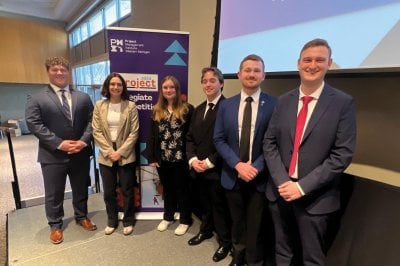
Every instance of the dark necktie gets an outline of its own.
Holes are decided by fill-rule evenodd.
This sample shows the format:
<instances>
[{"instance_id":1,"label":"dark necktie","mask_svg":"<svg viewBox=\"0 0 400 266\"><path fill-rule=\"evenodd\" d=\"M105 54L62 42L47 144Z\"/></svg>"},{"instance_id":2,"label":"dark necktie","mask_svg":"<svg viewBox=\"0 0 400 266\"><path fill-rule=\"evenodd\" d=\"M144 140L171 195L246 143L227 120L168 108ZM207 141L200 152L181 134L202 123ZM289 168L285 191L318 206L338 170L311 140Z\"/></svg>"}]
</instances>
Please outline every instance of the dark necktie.
<instances>
[{"instance_id":1,"label":"dark necktie","mask_svg":"<svg viewBox=\"0 0 400 266\"><path fill-rule=\"evenodd\" d=\"M211 113L214 106L214 104L212 103L208 103L208 108L205 114L204 119L205 120L209 117Z\"/></svg>"},{"instance_id":2,"label":"dark necktie","mask_svg":"<svg viewBox=\"0 0 400 266\"><path fill-rule=\"evenodd\" d=\"M249 96L245 100L246 102L243 114L243 117L241 130L240 147L239 145L240 151L240 160L243 162L248 162L249 160L250 144L251 126L252 114L252 109L251 104L253 100L253 98Z\"/></svg>"},{"instance_id":3,"label":"dark necktie","mask_svg":"<svg viewBox=\"0 0 400 266\"><path fill-rule=\"evenodd\" d=\"M303 105L298 115L296 125L295 138L292 156L288 173L290 177L294 174L297 162L297 158L300 144L302 137L307 116L308 110L308 104L312 101L313 97L311 96L305 96L301 98L303 102Z\"/></svg>"},{"instance_id":4,"label":"dark necktie","mask_svg":"<svg viewBox=\"0 0 400 266\"><path fill-rule=\"evenodd\" d=\"M66 96L65 94L65 90L63 89L59 90L61 91L62 104L63 110L65 114L69 119L70 120L72 120L70 107Z\"/></svg>"}]
</instances>

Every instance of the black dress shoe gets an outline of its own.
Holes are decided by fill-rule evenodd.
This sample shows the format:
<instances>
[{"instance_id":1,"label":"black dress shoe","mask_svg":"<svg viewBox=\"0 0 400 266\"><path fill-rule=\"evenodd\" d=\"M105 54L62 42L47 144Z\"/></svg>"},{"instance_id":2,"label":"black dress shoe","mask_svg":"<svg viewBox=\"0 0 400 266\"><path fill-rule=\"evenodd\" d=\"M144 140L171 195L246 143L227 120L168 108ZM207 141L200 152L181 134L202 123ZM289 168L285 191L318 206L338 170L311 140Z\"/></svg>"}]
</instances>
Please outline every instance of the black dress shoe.
<instances>
[{"instance_id":1,"label":"black dress shoe","mask_svg":"<svg viewBox=\"0 0 400 266\"><path fill-rule=\"evenodd\" d=\"M206 234L208 233L201 233L201 232L199 233L188 241L188 244L191 245L197 245L204 241L205 240L210 238L214 235L212 233Z\"/></svg>"},{"instance_id":2,"label":"black dress shoe","mask_svg":"<svg viewBox=\"0 0 400 266\"><path fill-rule=\"evenodd\" d=\"M230 251L230 247L219 246L219 247L214 254L212 258L214 262L218 262L222 260L228 255Z\"/></svg>"}]
</instances>

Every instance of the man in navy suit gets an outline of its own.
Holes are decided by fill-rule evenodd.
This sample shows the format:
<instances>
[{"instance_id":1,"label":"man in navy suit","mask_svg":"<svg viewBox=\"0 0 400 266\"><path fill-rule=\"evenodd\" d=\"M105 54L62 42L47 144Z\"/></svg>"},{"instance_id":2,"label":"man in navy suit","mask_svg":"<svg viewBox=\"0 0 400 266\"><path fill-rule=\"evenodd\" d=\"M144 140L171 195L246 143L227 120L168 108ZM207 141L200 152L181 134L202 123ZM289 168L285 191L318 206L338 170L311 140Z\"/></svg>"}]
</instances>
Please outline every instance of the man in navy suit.
<instances>
[{"instance_id":1,"label":"man in navy suit","mask_svg":"<svg viewBox=\"0 0 400 266\"><path fill-rule=\"evenodd\" d=\"M201 81L202 87L207 99L196 108L193 113L187 137L186 148L191 174L194 178L195 187L198 192L198 196L202 212L200 231L197 235L190 239L188 245L197 245L206 239L211 238L214 228L218 238L219 246L212 259L217 262L225 258L231 249L230 218L229 212L224 191L221 185L220 179L222 160L215 148L213 141L213 134L217 111L220 104L225 98L222 94L224 83L223 75L219 69L214 67L206 67L202 69Z\"/></svg>"},{"instance_id":2,"label":"man in navy suit","mask_svg":"<svg viewBox=\"0 0 400 266\"><path fill-rule=\"evenodd\" d=\"M89 178L92 132L91 123L93 107L90 97L86 94L73 89L69 85L70 80L69 65L68 61L61 57L54 57L46 60L45 64L50 83L29 98L26 107L26 120L29 130L39 139L38 160L41 166L44 181L45 195L45 209L50 229L50 240L54 245L63 242L62 221L64 215L63 204L66 177L68 174L72 190L75 221L86 230L95 230L97 226L87 218L87 211L88 187L91 183Z\"/></svg>"},{"instance_id":3,"label":"man in navy suit","mask_svg":"<svg viewBox=\"0 0 400 266\"><path fill-rule=\"evenodd\" d=\"M247 261L248 265L263 265L263 245L260 234L265 203L265 198L264 194L268 173L263 156L262 149L263 138L275 105L276 99L261 91L260 86L265 77L265 68L263 59L256 55L247 55L240 64L238 75L242 88L240 93L222 102L218 111L214 134L214 143L217 150L223 159L221 178L222 185L225 189L232 220L232 232L233 258L230 265L244 265Z\"/></svg>"},{"instance_id":4,"label":"man in navy suit","mask_svg":"<svg viewBox=\"0 0 400 266\"><path fill-rule=\"evenodd\" d=\"M275 258L278 265L324 265L328 247L327 236L334 213L340 209L340 178L342 173L351 162L355 148L356 136L356 124L354 103L352 97L330 86L324 82L324 77L332 62L331 55L331 49L326 41L321 39L315 39L305 44L301 51L298 66L301 82L299 87L281 96L271 119L269 127L264 139L264 154L271 176L267 186L266 195L268 199L275 230Z\"/></svg>"}]
</instances>

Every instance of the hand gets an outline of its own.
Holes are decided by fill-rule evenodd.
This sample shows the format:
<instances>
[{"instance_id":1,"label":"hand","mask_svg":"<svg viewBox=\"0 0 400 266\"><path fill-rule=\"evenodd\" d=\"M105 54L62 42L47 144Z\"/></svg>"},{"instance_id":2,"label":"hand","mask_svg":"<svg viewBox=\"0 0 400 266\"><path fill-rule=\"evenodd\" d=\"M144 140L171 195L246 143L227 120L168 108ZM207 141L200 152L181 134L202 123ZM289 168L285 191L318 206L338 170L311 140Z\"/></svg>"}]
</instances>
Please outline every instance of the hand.
<instances>
[{"instance_id":1,"label":"hand","mask_svg":"<svg viewBox=\"0 0 400 266\"><path fill-rule=\"evenodd\" d=\"M237 171L240 178L247 182L248 182L254 179L258 174L258 170L249 163L238 162L240 163L236 164L235 168Z\"/></svg>"},{"instance_id":2,"label":"hand","mask_svg":"<svg viewBox=\"0 0 400 266\"><path fill-rule=\"evenodd\" d=\"M75 146L75 141L71 140L63 140L59 147L59 149L68 153L69 153L74 150Z\"/></svg>"},{"instance_id":3,"label":"hand","mask_svg":"<svg viewBox=\"0 0 400 266\"><path fill-rule=\"evenodd\" d=\"M152 162L154 163L149 163L149 166L156 167L160 167L160 165L156 162Z\"/></svg>"},{"instance_id":4,"label":"hand","mask_svg":"<svg viewBox=\"0 0 400 266\"><path fill-rule=\"evenodd\" d=\"M109 155L108 153L108 158L112 160L114 162L119 161L121 158L121 156L118 152L115 151L111 152Z\"/></svg>"},{"instance_id":5,"label":"hand","mask_svg":"<svg viewBox=\"0 0 400 266\"><path fill-rule=\"evenodd\" d=\"M61 143L60 148L60 150L67 152L68 154L72 154L80 152L83 148L87 146L86 143L80 140L74 141L76 140L65 140Z\"/></svg>"},{"instance_id":6,"label":"hand","mask_svg":"<svg viewBox=\"0 0 400 266\"><path fill-rule=\"evenodd\" d=\"M74 141L74 148L73 150L69 152L71 154L80 152L81 150L87 146L87 144L81 140L76 140L78 141Z\"/></svg>"},{"instance_id":7,"label":"hand","mask_svg":"<svg viewBox=\"0 0 400 266\"><path fill-rule=\"evenodd\" d=\"M280 195L284 200L288 202L296 200L303 196L301 194L301 193L296 183L291 181L288 181L282 184L278 187L278 191Z\"/></svg>"},{"instance_id":8,"label":"hand","mask_svg":"<svg viewBox=\"0 0 400 266\"><path fill-rule=\"evenodd\" d=\"M199 173L201 173L207 170L208 168L208 167L205 161L195 160L194 160L191 165L194 170Z\"/></svg>"}]
</instances>

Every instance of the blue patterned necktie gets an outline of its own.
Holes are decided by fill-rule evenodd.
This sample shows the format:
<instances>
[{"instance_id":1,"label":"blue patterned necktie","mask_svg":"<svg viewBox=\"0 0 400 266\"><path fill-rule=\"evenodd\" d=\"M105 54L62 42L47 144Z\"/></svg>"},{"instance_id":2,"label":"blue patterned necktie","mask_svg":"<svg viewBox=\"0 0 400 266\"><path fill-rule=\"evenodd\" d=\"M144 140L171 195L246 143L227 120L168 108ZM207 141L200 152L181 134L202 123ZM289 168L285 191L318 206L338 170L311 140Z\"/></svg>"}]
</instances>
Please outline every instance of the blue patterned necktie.
<instances>
[{"instance_id":1,"label":"blue patterned necktie","mask_svg":"<svg viewBox=\"0 0 400 266\"><path fill-rule=\"evenodd\" d=\"M59 90L61 91L62 104L63 110L66 115L69 119L70 120L72 121L71 112L69 104L67 98L65 94L66 91L63 89Z\"/></svg>"}]
</instances>

